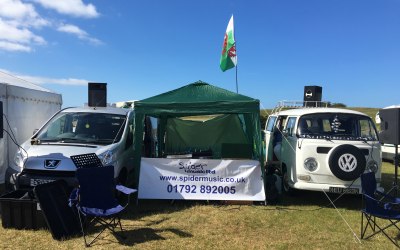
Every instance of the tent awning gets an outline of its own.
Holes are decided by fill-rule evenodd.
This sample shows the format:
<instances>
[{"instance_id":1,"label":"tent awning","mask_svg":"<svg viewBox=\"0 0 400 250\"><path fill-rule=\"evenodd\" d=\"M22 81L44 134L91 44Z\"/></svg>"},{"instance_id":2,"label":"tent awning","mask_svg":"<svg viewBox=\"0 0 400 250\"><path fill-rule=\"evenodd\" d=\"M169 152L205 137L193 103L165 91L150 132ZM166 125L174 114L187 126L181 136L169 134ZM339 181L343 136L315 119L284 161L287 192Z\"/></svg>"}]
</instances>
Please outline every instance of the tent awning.
<instances>
[{"instance_id":1,"label":"tent awning","mask_svg":"<svg viewBox=\"0 0 400 250\"><path fill-rule=\"evenodd\" d=\"M251 146L253 153L253 158L259 160L262 164L263 160L261 142L260 113L259 100L242 95L211 85L201 81L196 82L168 92L135 102L135 138L139 138L143 138L144 124L145 116L159 117L161 121L160 124L161 130L165 132L166 119L175 117L218 114L237 114L243 126L243 130L247 137L247 140ZM136 148L134 157L135 165L135 183L137 185L140 168L141 149L143 141L139 139L136 139L134 143ZM164 135L159 136L159 143L161 143L161 139Z\"/></svg>"}]
</instances>

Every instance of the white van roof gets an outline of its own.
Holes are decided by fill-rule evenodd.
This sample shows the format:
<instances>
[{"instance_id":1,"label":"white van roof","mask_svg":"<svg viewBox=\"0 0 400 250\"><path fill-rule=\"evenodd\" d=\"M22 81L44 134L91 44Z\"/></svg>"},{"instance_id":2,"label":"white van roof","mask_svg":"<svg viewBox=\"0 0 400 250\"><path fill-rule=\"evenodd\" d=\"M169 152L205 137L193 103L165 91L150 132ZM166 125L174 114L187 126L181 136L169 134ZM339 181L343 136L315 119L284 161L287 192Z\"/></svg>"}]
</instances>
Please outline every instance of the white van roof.
<instances>
[{"instance_id":1,"label":"white van roof","mask_svg":"<svg viewBox=\"0 0 400 250\"><path fill-rule=\"evenodd\" d=\"M358 115L367 116L367 115L361 112L356 111L347 109L333 108L299 108L295 109L285 110L272 114L273 115L279 115L296 116L300 116L308 114L323 113L343 113L354 114Z\"/></svg>"},{"instance_id":2,"label":"white van roof","mask_svg":"<svg viewBox=\"0 0 400 250\"><path fill-rule=\"evenodd\" d=\"M129 109L121 108L109 107L70 107L72 108L67 108L62 110L61 112L81 112L100 113L117 114L120 115L126 115L131 111L133 110Z\"/></svg>"}]
</instances>

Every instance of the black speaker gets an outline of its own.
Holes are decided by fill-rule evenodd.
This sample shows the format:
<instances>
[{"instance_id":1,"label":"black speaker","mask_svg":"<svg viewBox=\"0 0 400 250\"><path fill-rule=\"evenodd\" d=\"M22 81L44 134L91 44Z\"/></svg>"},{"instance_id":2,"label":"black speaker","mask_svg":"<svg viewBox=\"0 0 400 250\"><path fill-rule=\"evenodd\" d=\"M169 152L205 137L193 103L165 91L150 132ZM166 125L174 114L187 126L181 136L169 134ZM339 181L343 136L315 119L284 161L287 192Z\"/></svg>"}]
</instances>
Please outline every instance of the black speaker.
<instances>
[{"instance_id":1,"label":"black speaker","mask_svg":"<svg viewBox=\"0 0 400 250\"><path fill-rule=\"evenodd\" d=\"M4 102L0 101L0 138L3 138L3 103Z\"/></svg>"},{"instance_id":2,"label":"black speaker","mask_svg":"<svg viewBox=\"0 0 400 250\"><path fill-rule=\"evenodd\" d=\"M379 141L382 143L400 145L400 108L390 108L388 109L381 109L379 110L379 114L381 121L381 130L379 134Z\"/></svg>"},{"instance_id":3,"label":"black speaker","mask_svg":"<svg viewBox=\"0 0 400 250\"><path fill-rule=\"evenodd\" d=\"M106 107L107 103L107 83L88 83L88 105L92 107Z\"/></svg>"},{"instance_id":4,"label":"black speaker","mask_svg":"<svg viewBox=\"0 0 400 250\"><path fill-rule=\"evenodd\" d=\"M305 86L304 89L304 94L303 98L304 102L304 106L309 107L315 107L319 106L322 99L322 87L320 86Z\"/></svg>"}]
</instances>

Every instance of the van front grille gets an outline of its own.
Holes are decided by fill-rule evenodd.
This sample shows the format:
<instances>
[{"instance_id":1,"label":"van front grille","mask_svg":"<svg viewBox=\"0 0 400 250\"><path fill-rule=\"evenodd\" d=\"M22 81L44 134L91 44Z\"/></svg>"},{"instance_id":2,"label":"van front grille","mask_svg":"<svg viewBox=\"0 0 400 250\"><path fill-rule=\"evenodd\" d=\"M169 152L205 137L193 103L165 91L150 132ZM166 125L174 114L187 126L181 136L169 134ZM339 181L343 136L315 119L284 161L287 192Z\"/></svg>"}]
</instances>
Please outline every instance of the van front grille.
<instances>
[{"instance_id":1,"label":"van front grille","mask_svg":"<svg viewBox=\"0 0 400 250\"><path fill-rule=\"evenodd\" d=\"M75 171L63 171L45 170L38 170L28 169L24 169L22 172L22 174L36 175L39 176L46 176L63 177L75 177Z\"/></svg>"}]
</instances>

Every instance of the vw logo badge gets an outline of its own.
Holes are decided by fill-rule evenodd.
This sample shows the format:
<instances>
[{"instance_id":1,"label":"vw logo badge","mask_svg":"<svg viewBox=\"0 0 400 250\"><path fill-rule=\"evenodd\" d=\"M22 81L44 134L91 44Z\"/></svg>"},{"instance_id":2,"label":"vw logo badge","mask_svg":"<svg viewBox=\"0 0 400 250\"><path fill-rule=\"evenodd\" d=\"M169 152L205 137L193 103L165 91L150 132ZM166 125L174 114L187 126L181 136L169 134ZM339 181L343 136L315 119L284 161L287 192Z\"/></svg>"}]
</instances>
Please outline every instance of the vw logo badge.
<instances>
[{"instance_id":1,"label":"vw logo badge","mask_svg":"<svg viewBox=\"0 0 400 250\"><path fill-rule=\"evenodd\" d=\"M44 165L44 167L47 169L53 169L57 168L57 167L60 163L62 161L58 160L54 160L49 159L45 160Z\"/></svg>"},{"instance_id":2,"label":"vw logo badge","mask_svg":"<svg viewBox=\"0 0 400 250\"><path fill-rule=\"evenodd\" d=\"M338 164L340 168L341 169L346 172L350 172L354 171L357 166L357 160L355 156L351 154L346 153L341 156L340 157L338 160Z\"/></svg>"}]
</instances>

